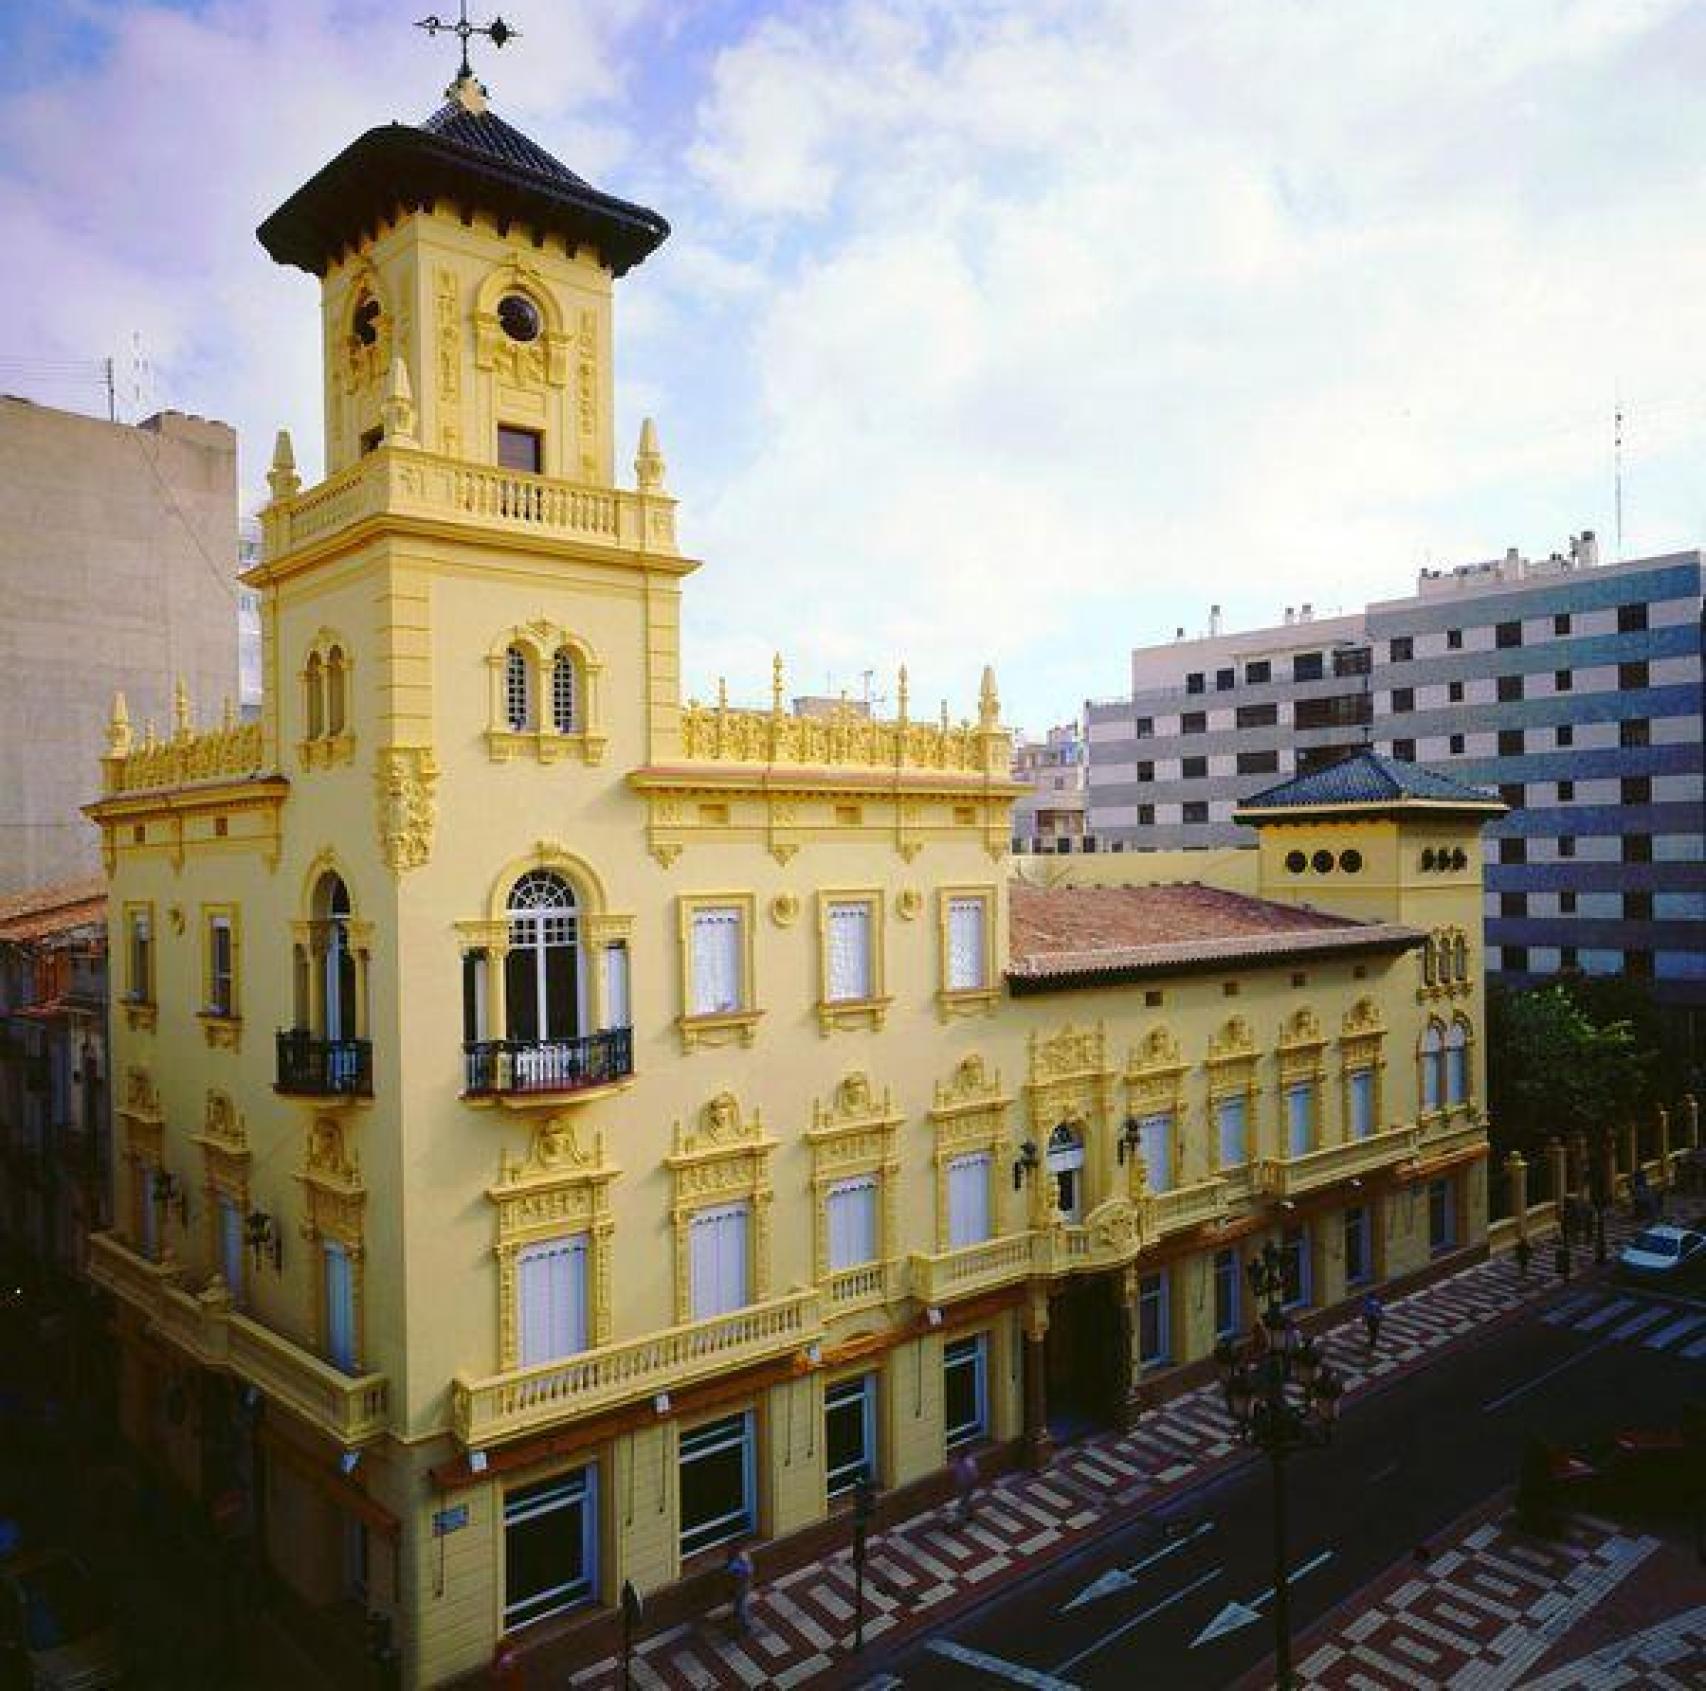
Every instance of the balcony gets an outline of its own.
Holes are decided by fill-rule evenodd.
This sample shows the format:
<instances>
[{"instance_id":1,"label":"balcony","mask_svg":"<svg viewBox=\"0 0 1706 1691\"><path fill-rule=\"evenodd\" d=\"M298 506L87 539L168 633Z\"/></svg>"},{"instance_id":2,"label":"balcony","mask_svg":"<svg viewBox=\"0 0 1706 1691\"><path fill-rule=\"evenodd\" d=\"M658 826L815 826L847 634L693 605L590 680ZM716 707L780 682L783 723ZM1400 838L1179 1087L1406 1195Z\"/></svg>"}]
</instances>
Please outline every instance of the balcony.
<instances>
[{"instance_id":1,"label":"balcony","mask_svg":"<svg viewBox=\"0 0 1706 1691\"><path fill-rule=\"evenodd\" d=\"M888 1265L878 1260L832 1273L824 1284L830 1315L841 1315L880 1305L889 1300L891 1276Z\"/></svg>"},{"instance_id":2,"label":"balcony","mask_svg":"<svg viewBox=\"0 0 1706 1691\"><path fill-rule=\"evenodd\" d=\"M1032 1235L1028 1232L991 1239L937 1254L914 1253L910 1259L912 1295L929 1306L939 1306L1024 1280L1031 1273L1033 1250Z\"/></svg>"},{"instance_id":3,"label":"balcony","mask_svg":"<svg viewBox=\"0 0 1706 1691\"><path fill-rule=\"evenodd\" d=\"M556 1361L475 1380L459 1377L451 1385L454 1432L467 1448L475 1448L669 1391L679 1391L701 1380L726 1375L746 1366L796 1353L822 1336L821 1295L813 1289L625 1342L607 1345Z\"/></svg>"},{"instance_id":4,"label":"balcony","mask_svg":"<svg viewBox=\"0 0 1706 1691\"><path fill-rule=\"evenodd\" d=\"M352 1039L329 1040L316 1038L304 1029L278 1031L275 1090L284 1094L317 1098L372 1097L372 1042Z\"/></svg>"},{"instance_id":5,"label":"balcony","mask_svg":"<svg viewBox=\"0 0 1706 1691\"><path fill-rule=\"evenodd\" d=\"M1255 1165L1255 1184L1266 1196L1287 1198L1350 1178L1369 1174L1414 1156L1418 1145L1418 1128L1405 1124L1362 1139L1355 1139L1288 1159L1266 1159Z\"/></svg>"},{"instance_id":6,"label":"balcony","mask_svg":"<svg viewBox=\"0 0 1706 1691\"><path fill-rule=\"evenodd\" d=\"M465 1063L464 1095L470 1098L543 1096L550 1098L614 1084L633 1074L632 1029L623 1026L568 1040L522 1041L507 1040L474 1042L464 1045Z\"/></svg>"},{"instance_id":7,"label":"balcony","mask_svg":"<svg viewBox=\"0 0 1706 1691\"><path fill-rule=\"evenodd\" d=\"M343 1445L352 1447L383 1432L388 1422L388 1384L383 1374L348 1375L257 1321L232 1309L229 1295L219 1283L196 1295L180 1285L183 1264L148 1262L109 1232L90 1237L89 1277L147 1317L152 1332L203 1365L229 1370Z\"/></svg>"},{"instance_id":8,"label":"balcony","mask_svg":"<svg viewBox=\"0 0 1706 1691\"><path fill-rule=\"evenodd\" d=\"M1215 1178L1199 1183L1148 1194L1148 1230L1151 1237L1158 1238L1218 1220L1228 1212L1228 1182Z\"/></svg>"},{"instance_id":9,"label":"balcony","mask_svg":"<svg viewBox=\"0 0 1706 1691\"><path fill-rule=\"evenodd\" d=\"M230 1369L346 1446L359 1444L383 1432L388 1422L388 1389L386 1377L378 1374L348 1375L247 1316L233 1313L228 1318L228 1356Z\"/></svg>"}]
</instances>

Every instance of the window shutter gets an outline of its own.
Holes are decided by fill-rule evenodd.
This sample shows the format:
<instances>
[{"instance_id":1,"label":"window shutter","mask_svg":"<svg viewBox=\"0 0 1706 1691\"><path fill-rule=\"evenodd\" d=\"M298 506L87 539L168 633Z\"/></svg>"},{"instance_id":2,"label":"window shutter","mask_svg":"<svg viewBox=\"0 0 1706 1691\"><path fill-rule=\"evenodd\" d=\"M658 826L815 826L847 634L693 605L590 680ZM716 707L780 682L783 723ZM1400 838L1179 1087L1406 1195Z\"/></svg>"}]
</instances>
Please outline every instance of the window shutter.
<instances>
[{"instance_id":1,"label":"window shutter","mask_svg":"<svg viewBox=\"0 0 1706 1691\"><path fill-rule=\"evenodd\" d=\"M1147 1183L1150 1190L1157 1193L1171 1190L1171 1117L1165 1113L1144 1117L1140 1122L1140 1151L1145 1163Z\"/></svg>"},{"instance_id":2,"label":"window shutter","mask_svg":"<svg viewBox=\"0 0 1706 1691\"><path fill-rule=\"evenodd\" d=\"M692 963L693 1015L728 1013L742 1008L741 970L741 913L737 908L720 906L696 909L692 918Z\"/></svg>"},{"instance_id":3,"label":"window shutter","mask_svg":"<svg viewBox=\"0 0 1706 1691\"><path fill-rule=\"evenodd\" d=\"M1301 1157L1309 1151L1310 1145L1312 1087L1307 1083L1297 1083L1287 1087L1286 1096L1288 1127L1288 1152L1291 1157Z\"/></svg>"},{"instance_id":4,"label":"window shutter","mask_svg":"<svg viewBox=\"0 0 1706 1691\"><path fill-rule=\"evenodd\" d=\"M990 1154L986 1152L952 1159L948 1165L949 1246L956 1249L983 1242L991 1236L990 1200Z\"/></svg>"},{"instance_id":5,"label":"window shutter","mask_svg":"<svg viewBox=\"0 0 1706 1691\"><path fill-rule=\"evenodd\" d=\"M949 901L948 920L948 991L980 990L987 985L985 953L985 901L979 898L954 898Z\"/></svg>"},{"instance_id":6,"label":"window shutter","mask_svg":"<svg viewBox=\"0 0 1706 1691\"><path fill-rule=\"evenodd\" d=\"M605 947L605 1025L610 1028L625 1028L631 1025L629 986L629 954L626 944L615 944Z\"/></svg>"},{"instance_id":7,"label":"window shutter","mask_svg":"<svg viewBox=\"0 0 1706 1691\"><path fill-rule=\"evenodd\" d=\"M1351 1128L1353 1137L1366 1138L1372 1133L1374 1122L1374 1072L1370 1069L1362 1069L1353 1072L1350 1078Z\"/></svg>"},{"instance_id":8,"label":"window shutter","mask_svg":"<svg viewBox=\"0 0 1706 1691\"><path fill-rule=\"evenodd\" d=\"M244 1218L236 1201L230 1197L222 1195L219 1200L219 1230L221 1273L233 1298L237 1298L241 1292L244 1239Z\"/></svg>"},{"instance_id":9,"label":"window shutter","mask_svg":"<svg viewBox=\"0 0 1706 1691\"><path fill-rule=\"evenodd\" d=\"M827 997L833 1001L861 1001L873 997L871 962L871 906L866 902L831 903L827 918L828 970Z\"/></svg>"},{"instance_id":10,"label":"window shutter","mask_svg":"<svg viewBox=\"0 0 1706 1691\"><path fill-rule=\"evenodd\" d=\"M519 1323L522 1367L554 1360L585 1350L587 1342L587 1238L583 1235L551 1241L522 1252L518 1262Z\"/></svg>"},{"instance_id":11,"label":"window shutter","mask_svg":"<svg viewBox=\"0 0 1706 1691\"><path fill-rule=\"evenodd\" d=\"M1246 1099L1240 1095L1221 1100L1218 1109L1220 1163L1224 1167L1238 1166L1247 1161L1245 1138L1246 1114Z\"/></svg>"},{"instance_id":12,"label":"window shutter","mask_svg":"<svg viewBox=\"0 0 1706 1691\"><path fill-rule=\"evenodd\" d=\"M324 1270L326 1313L327 1351L332 1363L345 1372L353 1372L355 1367L355 1329L351 1263L346 1248L340 1244L328 1242L324 1246Z\"/></svg>"},{"instance_id":13,"label":"window shutter","mask_svg":"<svg viewBox=\"0 0 1706 1691\"><path fill-rule=\"evenodd\" d=\"M829 1239L829 1266L834 1272L874 1261L877 1257L877 1180L873 1175L842 1183L831 1189L827 1202L827 1227Z\"/></svg>"},{"instance_id":14,"label":"window shutter","mask_svg":"<svg viewBox=\"0 0 1706 1691\"><path fill-rule=\"evenodd\" d=\"M738 1310L749 1301L747 1287L748 1207L745 1203L702 1210L694 1217L690 1229L692 1295L694 1319L704 1319Z\"/></svg>"}]
</instances>

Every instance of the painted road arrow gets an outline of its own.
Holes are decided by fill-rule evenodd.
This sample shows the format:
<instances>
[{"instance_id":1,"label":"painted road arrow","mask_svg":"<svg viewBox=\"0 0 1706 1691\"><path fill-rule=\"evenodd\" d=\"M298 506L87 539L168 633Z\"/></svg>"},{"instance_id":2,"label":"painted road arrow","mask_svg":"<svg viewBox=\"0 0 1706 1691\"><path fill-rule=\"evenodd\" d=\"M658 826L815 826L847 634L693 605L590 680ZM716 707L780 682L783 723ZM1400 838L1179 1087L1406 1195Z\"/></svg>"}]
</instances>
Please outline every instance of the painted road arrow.
<instances>
[{"instance_id":1,"label":"painted road arrow","mask_svg":"<svg viewBox=\"0 0 1706 1691\"><path fill-rule=\"evenodd\" d=\"M1128 1589L1138 1583L1136 1576L1144 1570L1182 1549L1199 1537L1213 1529L1213 1521L1203 1521L1190 1531L1128 1567L1112 1569L1100 1576L1063 1607L1062 1613L1068 1612L1116 1592Z\"/></svg>"},{"instance_id":2,"label":"painted road arrow","mask_svg":"<svg viewBox=\"0 0 1706 1691\"><path fill-rule=\"evenodd\" d=\"M1270 1587L1246 1603L1235 1600L1226 1604L1192 1642L1192 1649L1261 1619L1260 1607L1274 1597L1276 1588ZM1288 1573L1287 1584L1291 1584L1331 1559L1333 1552L1327 1549Z\"/></svg>"}]
</instances>

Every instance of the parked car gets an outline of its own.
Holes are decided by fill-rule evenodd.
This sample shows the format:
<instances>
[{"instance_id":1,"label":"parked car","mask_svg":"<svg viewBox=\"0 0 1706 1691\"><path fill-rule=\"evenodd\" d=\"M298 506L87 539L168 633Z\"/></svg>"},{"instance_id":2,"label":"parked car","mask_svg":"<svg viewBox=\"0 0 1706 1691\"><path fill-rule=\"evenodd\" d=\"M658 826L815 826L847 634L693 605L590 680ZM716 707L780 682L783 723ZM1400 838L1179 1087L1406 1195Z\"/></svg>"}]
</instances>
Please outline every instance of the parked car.
<instances>
[{"instance_id":1,"label":"parked car","mask_svg":"<svg viewBox=\"0 0 1706 1691\"><path fill-rule=\"evenodd\" d=\"M0 1685L25 1691L97 1691L121 1683L121 1669L118 1645L108 1605L81 1560L61 1548L20 1552L0 1559Z\"/></svg>"},{"instance_id":2,"label":"parked car","mask_svg":"<svg viewBox=\"0 0 1706 1691\"><path fill-rule=\"evenodd\" d=\"M1706 1275L1706 1234L1674 1225L1664 1224L1648 1227L1627 1244L1618 1255L1617 1270L1619 1278L1656 1285L1685 1284Z\"/></svg>"}]
</instances>

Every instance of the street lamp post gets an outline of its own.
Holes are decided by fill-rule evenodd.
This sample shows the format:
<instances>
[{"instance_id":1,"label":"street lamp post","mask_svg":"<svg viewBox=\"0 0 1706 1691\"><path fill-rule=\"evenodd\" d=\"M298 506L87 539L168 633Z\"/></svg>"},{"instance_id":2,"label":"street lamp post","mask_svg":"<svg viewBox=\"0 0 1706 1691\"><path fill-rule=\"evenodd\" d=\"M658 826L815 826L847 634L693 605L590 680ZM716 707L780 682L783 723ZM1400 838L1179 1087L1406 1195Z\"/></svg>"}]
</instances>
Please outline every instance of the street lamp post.
<instances>
[{"instance_id":1,"label":"street lamp post","mask_svg":"<svg viewBox=\"0 0 1706 1691\"><path fill-rule=\"evenodd\" d=\"M1343 1386L1313 1341L1303 1336L1284 1310L1285 1263L1282 1251L1270 1240L1246 1266L1253 1294L1261 1306L1257 1324L1244 1345L1226 1337L1216 1346L1215 1361L1239 1441L1266 1452L1273 1469L1275 1684L1282 1691L1292 1686L1287 1536L1287 1461L1294 1452L1330 1442Z\"/></svg>"}]
</instances>

